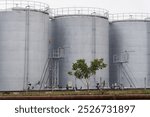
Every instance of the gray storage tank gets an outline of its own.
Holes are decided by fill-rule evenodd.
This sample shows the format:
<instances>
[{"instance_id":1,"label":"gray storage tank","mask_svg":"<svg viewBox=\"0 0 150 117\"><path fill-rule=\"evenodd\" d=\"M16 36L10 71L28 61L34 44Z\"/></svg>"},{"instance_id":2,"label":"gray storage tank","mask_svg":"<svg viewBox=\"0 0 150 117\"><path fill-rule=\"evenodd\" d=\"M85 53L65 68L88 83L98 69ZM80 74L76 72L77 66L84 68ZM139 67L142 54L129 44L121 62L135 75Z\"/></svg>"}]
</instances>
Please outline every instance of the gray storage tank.
<instances>
[{"instance_id":1,"label":"gray storage tank","mask_svg":"<svg viewBox=\"0 0 150 117\"><path fill-rule=\"evenodd\" d=\"M150 87L150 75L149 70L150 72L149 61L149 50L150 28L149 20L150 14L115 14L111 17L112 22L110 24L110 84L114 86L115 85L117 85L129 88L143 88Z\"/></svg>"},{"instance_id":2,"label":"gray storage tank","mask_svg":"<svg viewBox=\"0 0 150 117\"><path fill-rule=\"evenodd\" d=\"M105 82L107 88L109 84L109 38L108 40L109 34L108 36L109 28L108 15L108 11L104 10L105 9L91 8L62 8L58 9L54 9L53 14L54 12L54 18L52 21L54 32L53 30L54 51L60 52L61 56L58 57L57 61L58 61L56 66L59 66L59 69L57 69L57 76L56 76L59 87L65 88L68 85L74 88L76 84L78 89L79 88L86 88L86 85L81 80L77 80L73 77L69 76L68 73L71 69L72 68L72 64L78 59L84 59L89 63L95 58L103 58L105 63L108 65L105 69L98 71L95 77L95 80L94 78L90 78L90 89L95 89L96 87L96 83L100 83Z\"/></svg>"},{"instance_id":3,"label":"gray storage tank","mask_svg":"<svg viewBox=\"0 0 150 117\"><path fill-rule=\"evenodd\" d=\"M3 1L3 5L1 0L0 4L5 6L1 9L0 14L0 91L26 90L31 89L39 89L40 80L42 76L45 65L47 63L48 59L48 26L49 16L46 10L48 10L48 6L45 4L37 2L21 1L10 0L6 1Z\"/></svg>"}]
</instances>

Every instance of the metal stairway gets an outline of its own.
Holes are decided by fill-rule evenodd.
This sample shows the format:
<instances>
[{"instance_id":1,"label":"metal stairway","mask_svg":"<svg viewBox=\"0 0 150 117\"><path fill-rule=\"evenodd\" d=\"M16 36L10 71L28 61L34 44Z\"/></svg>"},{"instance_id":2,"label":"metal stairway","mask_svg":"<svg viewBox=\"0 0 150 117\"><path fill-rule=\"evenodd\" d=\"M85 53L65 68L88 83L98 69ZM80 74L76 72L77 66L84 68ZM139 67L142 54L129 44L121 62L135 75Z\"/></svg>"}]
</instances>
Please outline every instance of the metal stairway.
<instances>
[{"instance_id":1,"label":"metal stairway","mask_svg":"<svg viewBox=\"0 0 150 117\"><path fill-rule=\"evenodd\" d=\"M122 69L122 72L127 80L131 87L136 88L135 81L136 83L136 80L128 65L126 64L128 63L125 63L121 65Z\"/></svg>"},{"instance_id":2,"label":"metal stairway","mask_svg":"<svg viewBox=\"0 0 150 117\"><path fill-rule=\"evenodd\" d=\"M135 86L136 80L133 73L132 72L132 71L128 65L129 55L129 53L127 53L131 51L124 51L124 52L119 53L121 54L115 55L113 57L113 62L115 65L116 63L119 69L118 71L121 73L119 73L120 77L119 75L119 81L121 79L122 75L122 73L125 77L130 86L131 87L132 87L136 88L136 84Z\"/></svg>"},{"instance_id":3,"label":"metal stairway","mask_svg":"<svg viewBox=\"0 0 150 117\"><path fill-rule=\"evenodd\" d=\"M59 49L55 49L52 51L52 55L50 56L46 62L41 78L39 82L40 86L39 90L47 88L52 88L50 89L57 88L59 84L59 64L60 58L61 60L64 56L64 49L62 48L57 48Z\"/></svg>"}]
</instances>

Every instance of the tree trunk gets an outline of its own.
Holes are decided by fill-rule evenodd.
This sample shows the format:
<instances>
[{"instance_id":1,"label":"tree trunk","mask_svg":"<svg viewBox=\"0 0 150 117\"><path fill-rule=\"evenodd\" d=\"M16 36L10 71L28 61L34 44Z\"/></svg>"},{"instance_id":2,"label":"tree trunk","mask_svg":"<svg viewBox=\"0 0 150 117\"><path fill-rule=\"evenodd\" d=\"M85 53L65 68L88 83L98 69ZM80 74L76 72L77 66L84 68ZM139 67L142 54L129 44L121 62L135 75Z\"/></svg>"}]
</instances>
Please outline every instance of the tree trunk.
<instances>
[{"instance_id":1,"label":"tree trunk","mask_svg":"<svg viewBox=\"0 0 150 117\"><path fill-rule=\"evenodd\" d=\"M89 91L89 84L88 79L86 79L87 88Z\"/></svg>"}]
</instances>

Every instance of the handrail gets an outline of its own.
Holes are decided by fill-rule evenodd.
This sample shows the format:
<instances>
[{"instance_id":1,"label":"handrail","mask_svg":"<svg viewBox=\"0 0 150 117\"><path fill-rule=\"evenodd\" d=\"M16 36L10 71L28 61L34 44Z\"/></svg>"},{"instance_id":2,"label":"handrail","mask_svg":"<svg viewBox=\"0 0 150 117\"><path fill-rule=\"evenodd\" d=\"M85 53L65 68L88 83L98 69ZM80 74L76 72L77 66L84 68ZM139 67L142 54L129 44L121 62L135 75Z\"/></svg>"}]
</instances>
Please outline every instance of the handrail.
<instances>
[{"instance_id":1,"label":"handrail","mask_svg":"<svg viewBox=\"0 0 150 117\"><path fill-rule=\"evenodd\" d=\"M44 3L35 1L21 0L0 0L0 11L8 11L12 9L16 8L20 9L18 8L22 9L20 8L25 9L29 8L28 9L36 10L44 12L48 12L49 8L49 5Z\"/></svg>"},{"instance_id":2,"label":"handrail","mask_svg":"<svg viewBox=\"0 0 150 117\"><path fill-rule=\"evenodd\" d=\"M115 14L109 14L109 20L112 21L126 20L150 20L150 13L117 13Z\"/></svg>"},{"instance_id":3,"label":"handrail","mask_svg":"<svg viewBox=\"0 0 150 117\"><path fill-rule=\"evenodd\" d=\"M108 18L109 14L108 16L108 11L104 9L99 8L87 7L67 7L63 8L56 8L52 9L52 11L53 17L57 16L72 15L91 15L102 16Z\"/></svg>"}]
</instances>

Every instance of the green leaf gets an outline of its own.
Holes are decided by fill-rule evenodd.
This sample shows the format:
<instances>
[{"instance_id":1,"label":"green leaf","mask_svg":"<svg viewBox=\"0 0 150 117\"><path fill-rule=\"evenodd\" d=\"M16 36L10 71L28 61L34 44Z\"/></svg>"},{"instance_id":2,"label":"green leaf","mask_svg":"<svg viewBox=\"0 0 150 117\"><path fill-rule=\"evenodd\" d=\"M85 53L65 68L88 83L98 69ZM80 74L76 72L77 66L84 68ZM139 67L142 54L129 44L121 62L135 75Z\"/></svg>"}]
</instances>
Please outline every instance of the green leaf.
<instances>
[{"instance_id":1,"label":"green leaf","mask_svg":"<svg viewBox=\"0 0 150 117\"><path fill-rule=\"evenodd\" d=\"M91 77L91 75L95 75L97 70L99 70L104 68L108 65L104 63L104 59L102 58L100 59L95 59L92 61L91 62L90 66L88 66L85 60L86 59L80 59L76 60L76 62L72 64L72 71L68 72L69 75L74 75L76 78L81 79L87 79Z\"/></svg>"}]
</instances>

